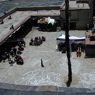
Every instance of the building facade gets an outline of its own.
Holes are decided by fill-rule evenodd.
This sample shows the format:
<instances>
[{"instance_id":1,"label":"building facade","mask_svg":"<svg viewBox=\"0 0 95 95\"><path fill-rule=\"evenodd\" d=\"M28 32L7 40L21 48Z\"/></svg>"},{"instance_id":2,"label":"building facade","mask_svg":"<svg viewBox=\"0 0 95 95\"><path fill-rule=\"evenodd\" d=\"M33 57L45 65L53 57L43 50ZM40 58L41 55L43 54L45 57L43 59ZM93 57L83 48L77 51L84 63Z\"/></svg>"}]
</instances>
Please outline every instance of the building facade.
<instances>
[{"instance_id":1,"label":"building facade","mask_svg":"<svg viewBox=\"0 0 95 95\"><path fill-rule=\"evenodd\" d=\"M92 11L92 15L94 15L95 17L95 0L87 0Z\"/></svg>"},{"instance_id":2,"label":"building facade","mask_svg":"<svg viewBox=\"0 0 95 95\"><path fill-rule=\"evenodd\" d=\"M95 57L95 30L94 32L90 33L92 34L86 35L85 44L85 56L88 57Z\"/></svg>"},{"instance_id":3,"label":"building facade","mask_svg":"<svg viewBox=\"0 0 95 95\"><path fill-rule=\"evenodd\" d=\"M69 12L70 16L70 29L86 29L87 28L87 24L92 25L92 20L91 11L88 3L82 3L78 2L75 0L71 1L69 1L69 8L70 14ZM60 10L61 17L62 21L61 19L62 23L61 23L63 30L65 27L65 3L63 3Z\"/></svg>"},{"instance_id":4,"label":"building facade","mask_svg":"<svg viewBox=\"0 0 95 95\"><path fill-rule=\"evenodd\" d=\"M92 13L95 17L95 0L76 0L79 2L83 2L88 3L92 11Z\"/></svg>"}]
</instances>

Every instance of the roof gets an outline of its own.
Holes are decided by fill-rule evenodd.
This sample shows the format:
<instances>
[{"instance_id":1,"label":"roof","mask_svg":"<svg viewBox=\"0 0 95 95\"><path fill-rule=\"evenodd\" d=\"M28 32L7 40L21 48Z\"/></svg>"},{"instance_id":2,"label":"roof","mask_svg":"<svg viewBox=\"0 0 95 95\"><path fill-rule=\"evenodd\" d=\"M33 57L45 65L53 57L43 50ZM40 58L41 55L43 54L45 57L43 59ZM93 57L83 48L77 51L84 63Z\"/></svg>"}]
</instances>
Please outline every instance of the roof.
<instances>
[{"instance_id":1,"label":"roof","mask_svg":"<svg viewBox=\"0 0 95 95\"><path fill-rule=\"evenodd\" d=\"M78 3L75 1L69 1L69 7L71 10L82 9L90 9L89 5L86 3ZM64 10L65 8L65 2L61 5L61 9Z\"/></svg>"},{"instance_id":2,"label":"roof","mask_svg":"<svg viewBox=\"0 0 95 95\"><path fill-rule=\"evenodd\" d=\"M16 11L15 13L11 14L11 18L13 19L8 19L8 18L7 16L4 20L4 24L0 24L0 43L8 36L14 31L9 29L11 28L10 27L13 25L15 30L16 28L17 30L17 26L18 28L22 23L24 21L31 16L49 16L47 15L56 16L54 15L59 16L60 15L60 11L58 10L40 10L38 11Z\"/></svg>"}]
</instances>

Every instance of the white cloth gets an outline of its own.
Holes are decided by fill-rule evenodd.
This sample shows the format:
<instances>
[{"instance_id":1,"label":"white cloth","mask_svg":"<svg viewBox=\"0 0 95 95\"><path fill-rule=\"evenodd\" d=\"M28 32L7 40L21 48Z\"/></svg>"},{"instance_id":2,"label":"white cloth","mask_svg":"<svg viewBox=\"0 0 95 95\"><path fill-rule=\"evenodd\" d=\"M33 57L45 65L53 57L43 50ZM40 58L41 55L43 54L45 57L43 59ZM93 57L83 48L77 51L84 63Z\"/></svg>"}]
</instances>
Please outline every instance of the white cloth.
<instances>
[{"instance_id":1,"label":"white cloth","mask_svg":"<svg viewBox=\"0 0 95 95\"><path fill-rule=\"evenodd\" d=\"M55 19L51 19L49 16L47 19L48 24L52 23L50 24L54 25L55 21Z\"/></svg>"}]
</instances>

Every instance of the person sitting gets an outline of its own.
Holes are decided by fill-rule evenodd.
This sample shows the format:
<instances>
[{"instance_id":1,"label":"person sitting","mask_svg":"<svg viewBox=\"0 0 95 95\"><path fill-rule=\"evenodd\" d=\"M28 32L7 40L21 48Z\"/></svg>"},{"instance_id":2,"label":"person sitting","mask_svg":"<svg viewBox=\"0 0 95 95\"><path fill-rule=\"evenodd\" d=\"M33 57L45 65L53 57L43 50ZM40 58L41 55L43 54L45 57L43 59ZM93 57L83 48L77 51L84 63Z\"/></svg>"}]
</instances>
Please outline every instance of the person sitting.
<instances>
[{"instance_id":1,"label":"person sitting","mask_svg":"<svg viewBox=\"0 0 95 95\"><path fill-rule=\"evenodd\" d=\"M66 53L66 48L67 47L63 46L62 51L62 53Z\"/></svg>"},{"instance_id":2,"label":"person sitting","mask_svg":"<svg viewBox=\"0 0 95 95\"><path fill-rule=\"evenodd\" d=\"M8 19L12 19L11 16L11 14L8 18Z\"/></svg>"},{"instance_id":3,"label":"person sitting","mask_svg":"<svg viewBox=\"0 0 95 95\"><path fill-rule=\"evenodd\" d=\"M33 41L34 42L32 37L29 44L29 45L33 45Z\"/></svg>"},{"instance_id":4,"label":"person sitting","mask_svg":"<svg viewBox=\"0 0 95 95\"><path fill-rule=\"evenodd\" d=\"M41 37L38 37L38 45L42 44L42 40Z\"/></svg>"},{"instance_id":5,"label":"person sitting","mask_svg":"<svg viewBox=\"0 0 95 95\"><path fill-rule=\"evenodd\" d=\"M10 54L13 58L16 54L17 52L17 49L14 47L12 47L10 53Z\"/></svg>"},{"instance_id":6,"label":"person sitting","mask_svg":"<svg viewBox=\"0 0 95 95\"><path fill-rule=\"evenodd\" d=\"M10 28L11 31L13 29L14 31L14 27L13 24Z\"/></svg>"},{"instance_id":7,"label":"person sitting","mask_svg":"<svg viewBox=\"0 0 95 95\"><path fill-rule=\"evenodd\" d=\"M21 45L25 47L25 43L24 39L20 39L20 41Z\"/></svg>"},{"instance_id":8,"label":"person sitting","mask_svg":"<svg viewBox=\"0 0 95 95\"><path fill-rule=\"evenodd\" d=\"M17 46L21 47L19 46L21 46L21 42L18 38L17 41Z\"/></svg>"},{"instance_id":9,"label":"person sitting","mask_svg":"<svg viewBox=\"0 0 95 95\"><path fill-rule=\"evenodd\" d=\"M2 62L2 56L0 54L0 62Z\"/></svg>"},{"instance_id":10,"label":"person sitting","mask_svg":"<svg viewBox=\"0 0 95 95\"><path fill-rule=\"evenodd\" d=\"M14 66L13 65L15 62L14 61L10 59L9 61L8 59L10 66Z\"/></svg>"},{"instance_id":11,"label":"person sitting","mask_svg":"<svg viewBox=\"0 0 95 95\"><path fill-rule=\"evenodd\" d=\"M4 23L3 19L0 19L0 24L3 24Z\"/></svg>"},{"instance_id":12,"label":"person sitting","mask_svg":"<svg viewBox=\"0 0 95 95\"><path fill-rule=\"evenodd\" d=\"M46 41L46 39L43 35L42 37L42 41Z\"/></svg>"},{"instance_id":13,"label":"person sitting","mask_svg":"<svg viewBox=\"0 0 95 95\"><path fill-rule=\"evenodd\" d=\"M6 58L6 56L7 55L3 54L1 56L3 62L5 62Z\"/></svg>"},{"instance_id":14,"label":"person sitting","mask_svg":"<svg viewBox=\"0 0 95 95\"><path fill-rule=\"evenodd\" d=\"M24 49L24 47L23 46L19 46L18 49L18 50L23 51Z\"/></svg>"},{"instance_id":15,"label":"person sitting","mask_svg":"<svg viewBox=\"0 0 95 95\"><path fill-rule=\"evenodd\" d=\"M6 59L9 59L10 57L8 52L5 52Z\"/></svg>"},{"instance_id":16,"label":"person sitting","mask_svg":"<svg viewBox=\"0 0 95 95\"><path fill-rule=\"evenodd\" d=\"M34 45L37 46L39 45L38 41L38 37L35 37L34 41Z\"/></svg>"},{"instance_id":17,"label":"person sitting","mask_svg":"<svg viewBox=\"0 0 95 95\"><path fill-rule=\"evenodd\" d=\"M17 53L18 55L22 54L22 51L18 50Z\"/></svg>"},{"instance_id":18,"label":"person sitting","mask_svg":"<svg viewBox=\"0 0 95 95\"><path fill-rule=\"evenodd\" d=\"M24 63L24 62L21 56L17 55L16 54L15 59L16 63L19 65L23 65Z\"/></svg>"}]
</instances>

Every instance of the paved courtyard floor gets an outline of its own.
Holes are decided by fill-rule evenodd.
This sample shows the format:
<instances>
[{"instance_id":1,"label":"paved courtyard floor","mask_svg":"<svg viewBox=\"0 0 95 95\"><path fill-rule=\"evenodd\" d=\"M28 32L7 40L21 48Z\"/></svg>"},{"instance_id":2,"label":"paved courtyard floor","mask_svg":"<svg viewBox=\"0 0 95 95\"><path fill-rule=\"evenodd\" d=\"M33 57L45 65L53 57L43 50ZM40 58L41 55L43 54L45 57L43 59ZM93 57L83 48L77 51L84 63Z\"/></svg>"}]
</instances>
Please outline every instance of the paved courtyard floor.
<instances>
[{"instance_id":1,"label":"paved courtyard floor","mask_svg":"<svg viewBox=\"0 0 95 95\"><path fill-rule=\"evenodd\" d=\"M9 65L7 61L3 63L4 62L0 63L0 81L1 83L5 83L21 85L41 86L45 85L49 85L62 87L66 87L66 83L68 71L66 54L65 53L63 54L60 52L56 50L56 38L61 34L65 32L63 31L59 32L42 32L33 27L33 28L25 38L26 45L25 49L21 55L23 57L24 61L24 65L19 65L15 64L12 66ZM95 88L95 58L85 58L85 54L83 52L81 58L77 58L75 52L71 53L71 59L73 75L73 80L71 86L71 87L84 88ZM32 37L33 38L37 36L44 36L46 37L46 41L41 44L43 45L37 46L29 46L29 43ZM85 31L81 31L75 30L77 31L70 31L70 35L77 36L79 36L80 37L85 35ZM44 66L44 68L41 67L41 58L42 58Z\"/></svg>"}]
</instances>

